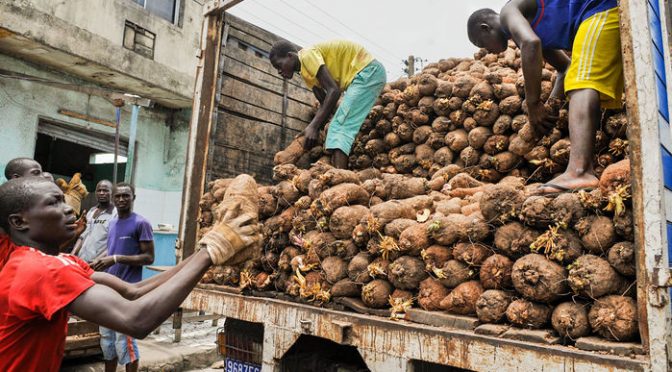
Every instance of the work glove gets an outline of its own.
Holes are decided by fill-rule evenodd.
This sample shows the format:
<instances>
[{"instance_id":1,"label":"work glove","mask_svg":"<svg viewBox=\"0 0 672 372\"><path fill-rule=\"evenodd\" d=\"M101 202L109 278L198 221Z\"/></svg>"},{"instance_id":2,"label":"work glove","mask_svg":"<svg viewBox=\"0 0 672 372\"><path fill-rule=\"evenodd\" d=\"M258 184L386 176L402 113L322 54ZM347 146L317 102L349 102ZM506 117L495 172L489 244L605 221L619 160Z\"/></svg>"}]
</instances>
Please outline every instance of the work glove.
<instances>
[{"instance_id":1,"label":"work glove","mask_svg":"<svg viewBox=\"0 0 672 372\"><path fill-rule=\"evenodd\" d=\"M260 227L258 223L254 223L254 218L248 214L240 214L240 205L236 205L227 210L219 221L200 239L199 244L202 249L206 249L214 265L223 265L233 256L249 247L255 246L261 240Z\"/></svg>"},{"instance_id":2,"label":"work glove","mask_svg":"<svg viewBox=\"0 0 672 372\"><path fill-rule=\"evenodd\" d=\"M81 201L88 195L88 191L85 185L81 181L81 173L75 173L71 179L67 184L63 179L58 179L56 182L59 187L60 187L64 194L65 202L72 207L77 215L80 215L81 209Z\"/></svg>"}]
</instances>

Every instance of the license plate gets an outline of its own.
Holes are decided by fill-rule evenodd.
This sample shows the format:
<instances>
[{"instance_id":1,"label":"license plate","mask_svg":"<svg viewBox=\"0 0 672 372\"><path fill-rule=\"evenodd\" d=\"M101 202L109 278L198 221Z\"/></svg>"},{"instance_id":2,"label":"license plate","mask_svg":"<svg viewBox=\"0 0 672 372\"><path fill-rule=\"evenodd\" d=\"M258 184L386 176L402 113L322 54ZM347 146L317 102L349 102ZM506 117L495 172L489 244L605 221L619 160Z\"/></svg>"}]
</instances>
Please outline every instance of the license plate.
<instances>
[{"instance_id":1,"label":"license plate","mask_svg":"<svg viewBox=\"0 0 672 372\"><path fill-rule=\"evenodd\" d=\"M232 359L226 358L225 361L225 372L261 372L261 367L260 365L244 362Z\"/></svg>"}]
</instances>

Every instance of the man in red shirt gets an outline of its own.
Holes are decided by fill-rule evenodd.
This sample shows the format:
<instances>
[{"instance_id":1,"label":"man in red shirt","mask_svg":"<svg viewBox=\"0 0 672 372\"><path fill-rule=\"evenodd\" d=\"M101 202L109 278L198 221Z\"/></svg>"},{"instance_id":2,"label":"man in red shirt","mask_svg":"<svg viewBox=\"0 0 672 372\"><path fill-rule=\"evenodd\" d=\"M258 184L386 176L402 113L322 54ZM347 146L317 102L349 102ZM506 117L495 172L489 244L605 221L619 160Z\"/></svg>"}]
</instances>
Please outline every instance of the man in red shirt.
<instances>
[{"instance_id":1,"label":"man in red shirt","mask_svg":"<svg viewBox=\"0 0 672 372\"><path fill-rule=\"evenodd\" d=\"M73 209L65 203L62 191L54 184L41 177L30 177L11 180L0 186L0 226L8 233L15 245L0 272L0 371L58 371L63 353L69 312L85 319L134 337L143 338L164 321L176 310L209 267L213 264L221 265L238 252L254 245L259 239L259 226L245 216L235 217L236 211L228 211L220 222L199 242L202 249L167 272L137 284L128 284L109 274L93 272L85 262L70 254L59 254L59 246L75 234L76 220Z\"/></svg>"}]
</instances>

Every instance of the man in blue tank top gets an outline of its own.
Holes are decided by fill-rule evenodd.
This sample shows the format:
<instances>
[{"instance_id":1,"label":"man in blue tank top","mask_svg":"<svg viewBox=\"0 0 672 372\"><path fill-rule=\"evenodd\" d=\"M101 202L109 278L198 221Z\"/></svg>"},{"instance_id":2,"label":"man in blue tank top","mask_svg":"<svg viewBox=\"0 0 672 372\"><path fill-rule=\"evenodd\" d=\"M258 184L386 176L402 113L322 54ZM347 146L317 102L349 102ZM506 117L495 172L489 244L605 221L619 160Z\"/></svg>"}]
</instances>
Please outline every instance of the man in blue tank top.
<instances>
[{"instance_id":1,"label":"man in blue tank top","mask_svg":"<svg viewBox=\"0 0 672 372\"><path fill-rule=\"evenodd\" d=\"M593 170L593 155L596 132L600 122L601 108L622 108L623 78L617 0L511 0L502 9L500 14L490 9L482 9L473 13L468 21L468 35L472 43L493 53L503 52L507 47L508 40L512 39L520 49L529 120L539 137L553 128L557 119L548 112L541 101L541 78L544 59L559 72L550 97L565 99L565 92L570 99L569 110L569 129L571 148L569 163L564 173L539 188L538 193L542 194L593 188L599 184ZM571 58L564 52L571 51Z\"/></svg>"}]
</instances>

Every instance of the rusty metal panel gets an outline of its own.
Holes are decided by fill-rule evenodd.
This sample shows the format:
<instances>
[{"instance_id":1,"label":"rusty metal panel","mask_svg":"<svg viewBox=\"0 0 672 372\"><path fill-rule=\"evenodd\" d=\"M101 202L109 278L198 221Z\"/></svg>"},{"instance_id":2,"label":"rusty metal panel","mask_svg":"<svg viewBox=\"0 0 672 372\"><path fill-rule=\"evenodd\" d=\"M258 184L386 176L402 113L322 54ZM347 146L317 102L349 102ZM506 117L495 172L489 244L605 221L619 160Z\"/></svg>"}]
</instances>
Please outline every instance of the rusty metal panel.
<instances>
[{"instance_id":1,"label":"rusty metal panel","mask_svg":"<svg viewBox=\"0 0 672 372\"><path fill-rule=\"evenodd\" d=\"M396 367L405 366L409 360L419 360L473 370L570 371L636 371L649 369L648 359L643 356L633 358L599 354L556 345L548 346L475 334L471 331L434 327L359 314L343 312L273 299L249 297L196 288L183 303L184 308L198 309L238 319L265 324L264 365L270 368L301 334L310 334L340 343L357 347L368 364L379 366L375 370L403 370Z\"/></svg>"}]
</instances>

